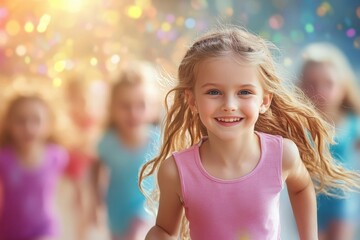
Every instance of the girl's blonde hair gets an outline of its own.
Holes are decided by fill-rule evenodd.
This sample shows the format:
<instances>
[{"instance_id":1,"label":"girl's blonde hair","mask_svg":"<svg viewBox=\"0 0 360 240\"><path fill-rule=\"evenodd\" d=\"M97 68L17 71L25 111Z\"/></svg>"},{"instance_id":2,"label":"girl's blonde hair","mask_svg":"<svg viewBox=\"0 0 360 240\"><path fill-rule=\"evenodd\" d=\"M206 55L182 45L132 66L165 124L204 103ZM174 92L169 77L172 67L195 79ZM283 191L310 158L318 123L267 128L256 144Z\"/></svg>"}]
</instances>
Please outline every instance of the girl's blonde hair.
<instances>
[{"instance_id":1,"label":"girl's blonde hair","mask_svg":"<svg viewBox=\"0 0 360 240\"><path fill-rule=\"evenodd\" d=\"M302 67L301 73L304 73L308 67L317 64L330 64L338 72L339 76L339 81L341 81L344 87L344 98L340 107L346 112L353 112L360 115L360 103L359 88L356 81L356 77L345 55L335 46L329 43L320 42L318 43L313 43L309 45L303 50L302 55L303 62ZM300 85L303 79L300 75Z\"/></svg>"},{"instance_id":2,"label":"girl's blonde hair","mask_svg":"<svg viewBox=\"0 0 360 240\"><path fill-rule=\"evenodd\" d=\"M37 93L24 93L22 94L17 94L14 96L12 96L3 110L1 118L0 135L0 146L10 145L13 144L9 127L9 123L13 114L17 107L24 103L29 101L32 102L36 102L40 104L45 108L48 113L49 123L50 121L49 128L49 133L46 139L46 142L51 143L61 144L65 146L67 142L64 135L59 133L61 132L57 123L58 118L49 103L44 97Z\"/></svg>"},{"instance_id":3,"label":"girl's blonde hair","mask_svg":"<svg viewBox=\"0 0 360 240\"><path fill-rule=\"evenodd\" d=\"M271 106L266 113L260 115L255 127L256 131L279 135L292 140L298 146L301 157L313 180L317 191L330 194L330 188L338 188L350 191L353 187L359 187L359 176L355 173L347 171L335 163L329 151L329 145L333 143L334 129L322 118L302 92L297 88L289 84L285 85L278 75L275 67L275 63L270 50L275 49L274 45L257 36L239 28L231 27L211 32L197 39L187 51L178 68L178 84L166 95L166 106L167 114L164 125L163 142L159 156L145 164L140 173L140 188L144 178L156 173L161 163L173 152L187 148L200 140L203 136L207 136L207 130L201 122L198 115L194 115L189 106L185 93L188 90L192 91L196 80L196 72L198 65L208 58L234 54L251 64L257 66L259 76L263 81L264 90L273 95ZM182 232L182 239L186 238L187 228L183 217ZM173 99L171 107L169 101L170 95ZM153 196L158 197L158 193Z\"/></svg>"},{"instance_id":4,"label":"girl's blonde hair","mask_svg":"<svg viewBox=\"0 0 360 240\"><path fill-rule=\"evenodd\" d=\"M154 67L150 63L139 61L130 61L123 66L118 75L113 82L110 90L108 114L107 115L105 128L107 129L115 127L115 122L114 124L112 115L114 104L115 99L119 90L120 89L127 86L132 86L140 84L145 84L148 92L151 96L151 100L155 100L158 96L157 77L157 73Z\"/></svg>"}]
</instances>

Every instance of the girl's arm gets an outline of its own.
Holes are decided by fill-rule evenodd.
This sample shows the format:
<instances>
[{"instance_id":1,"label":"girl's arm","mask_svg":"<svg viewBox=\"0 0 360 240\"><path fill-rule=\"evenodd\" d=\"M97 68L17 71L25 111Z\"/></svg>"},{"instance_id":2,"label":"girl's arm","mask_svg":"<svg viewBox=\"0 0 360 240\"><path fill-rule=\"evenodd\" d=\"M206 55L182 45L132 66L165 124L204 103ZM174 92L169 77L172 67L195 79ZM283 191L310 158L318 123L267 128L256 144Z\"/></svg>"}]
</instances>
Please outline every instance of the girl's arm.
<instances>
[{"instance_id":1,"label":"girl's arm","mask_svg":"<svg viewBox=\"0 0 360 240\"><path fill-rule=\"evenodd\" d=\"M301 240L311 240L318 239L317 224L317 219L316 198L314 186L307 170L301 159L297 146L289 139L284 139L283 146L283 162L282 166L283 174L283 178L286 182L289 196L297 225L299 236Z\"/></svg>"},{"instance_id":2,"label":"girl's arm","mask_svg":"<svg viewBox=\"0 0 360 240\"><path fill-rule=\"evenodd\" d=\"M99 219L99 213L102 209L103 201L103 194L105 191L106 186L108 181L108 174L104 165L101 160L97 159L99 160L94 161L91 171L91 181L93 197L92 198L93 203L92 212L92 217L94 222L98 223Z\"/></svg>"},{"instance_id":3,"label":"girl's arm","mask_svg":"<svg viewBox=\"0 0 360 240\"><path fill-rule=\"evenodd\" d=\"M183 211L183 207L181 201L181 189L180 180L174 158L170 157L162 163L159 169L158 174L158 181L160 192L160 196L159 207L156 221L156 225L149 231L145 239L148 240L174 240L178 239L179 231L180 224Z\"/></svg>"}]
</instances>

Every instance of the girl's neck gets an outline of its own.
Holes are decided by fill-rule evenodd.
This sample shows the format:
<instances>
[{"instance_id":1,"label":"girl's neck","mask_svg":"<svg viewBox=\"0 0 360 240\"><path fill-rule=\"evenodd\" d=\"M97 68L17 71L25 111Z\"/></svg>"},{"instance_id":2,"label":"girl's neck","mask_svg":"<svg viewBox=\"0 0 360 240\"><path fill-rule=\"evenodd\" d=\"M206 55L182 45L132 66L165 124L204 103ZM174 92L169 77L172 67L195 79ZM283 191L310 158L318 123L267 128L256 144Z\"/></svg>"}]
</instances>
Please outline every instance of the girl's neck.
<instances>
[{"instance_id":1,"label":"girl's neck","mask_svg":"<svg viewBox=\"0 0 360 240\"><path fill-rule=\"evenodd\" d=\"M27 146L23 146L15 145L15 151L18 159L21 164L25 167L30 168L39 165L42 159L42 156L44 152L44 144L40 143L35 143Z\"/></svg>"},{"instance_id":2,"label":"girl's neck","mask_svg":"<svg viewBox=\"0 0 360 240\"><path fill-rule=\"evenodd\" d=\"M116 129L117 134L121 140L121 141L127 148L134 149L138 148L144 145L147 139L147 126L144 125L144 126L134 129L130 130L132 131L120 129Z\"/></svg>"},{"instance_id":3,"label":"girl's neck","mask_svg":"<svg viewBox=\"0 0 360 240\"><path fill-rule=\"evenodd\" d=\"M240 135L238 139L229 141L224 141L217 138L209 136L209 140L204 143L203 153L204 157L203 159L211 161L216 159L219 163L225 166L236 166L242 163L238 160L243 159L250 159L257 158L258 152L260 155L259 146L259 138L255 132L246 133Z\"/></svg>"}]
</instances>

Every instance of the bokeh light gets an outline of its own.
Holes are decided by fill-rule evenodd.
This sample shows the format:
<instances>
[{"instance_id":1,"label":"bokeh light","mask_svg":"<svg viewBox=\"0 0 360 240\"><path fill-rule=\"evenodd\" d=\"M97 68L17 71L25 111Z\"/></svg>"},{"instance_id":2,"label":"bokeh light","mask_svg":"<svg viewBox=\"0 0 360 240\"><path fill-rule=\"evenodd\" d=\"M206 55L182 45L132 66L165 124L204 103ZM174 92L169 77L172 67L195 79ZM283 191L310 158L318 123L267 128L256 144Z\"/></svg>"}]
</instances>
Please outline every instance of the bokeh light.
<instances>
[{"instance_id":1,"label":"bokeh light","mask_svg":"<svg viewBox=\"0 0 360 240\"><path fill-rule=\"evenodd\" d=\"M276 29L277 30L281 28L282 28L282 27L284 23L283 17L280 15L274 15L269 18L269 24L272 29Z\"/></svg>"},{"instance_id":2,"label":"bokeh light","mask_svg":"<svg viewBox=\"0 0 360 240\"><path fill-rule=\"evenodd\" d=\"M40 33L44 33L45 32L47 28L50 23L51 19L51 16L47 14L44 14L41 18L39 23L37 27L37 31Z\"/></svg>"},{"instance_id":3,"label":"bokeh light","mask_svg":"<svg viewBox=\"0 0 360 240\"><path fill-rule=\"evenodd\" d=\"M20 23L19 25L18 21L14 20L9 20L11 21L8 21L5 27L6 31L10 36L14 36L18 34L20 30Z\"/></svg>"},{"instance_id":4,"label":"bokeh light","mask_svg":"<svg viewBox=\"0 0 360 240\"><path fill-rule=\"evenodd\" d=\"M185 24L186 28L191 29L195 27L196 23L196 21L192 18L188 18L185 20Z\"/></svg>"},{"instance_id":5,"label":"bokeh light","mask_svg":"<svg viewBox=\"0 0 360 240\"><path fill-rule=\"evenodd\" d=\"M97 58L93 57L90 59L90 65L95 66L99 63L98 62Z\"/></svg>"},{"instance_id":6,"label":"bokeh light","mask_svg":"<svg viewBox=\"0 0 360 240\"><path fill-rule=\"evenodd\" d=\"M355 29L351 28L346 31L346 35L351 38L355 36L356 34L356 33Z\"/></svg>"},{"instance_id":7,"label":"bokeh light","mask_svg":"<svg viewBox=\"0 0 360 240\"><path fill-rule=\"evenodd\" d=\"M132 5L134 6L130 6L127 11L129 17L135 19L139 19L141 17L142 13L142 9L138 6Z\"/></svg>"},{"instance_id":8,"label":"bokeh light","mask_svg":"<svg viewBox=\"0 0 360 240\"><path fill-rule=\"evenodd\" d=\"M54 88L55 87L60 87L62 84L62 79L57 77L58 78L54 78L53 81Z\"/></svg>"},{"instance_id":9,"label":"bokeh light","mask_svg":"<svg viewBox=\"0 0 360 240\"><path fill-rule=\"evenodd\" d=\"M331 12L332 9L330 4L328 3L330 2L323 2L317 9L317 16L318 14L321 18L322 17Z\"/></svg>"},{"instance_id":10,"label":"bokeh light","mask_svg":"<svg viewBox=\"0 0 360 240\"><path fill-rule=\"evenodd\" d=\"M20 45L16 47L16 54L19 56L23 56L25 55L27 50L25 46L24 45Z\"/></svg>"},{"instance_id":11,"label":"bokeh light","mask_svg":"<svg viewBox=\"0 0 360 240\"><path fill-rule=\"evenodd\" d=\"M29 33L33 32L35 27L34 28L34 24L32 22L28 21L29 22L26 22L24 26L24 30L28 33Z\"/></svg>"},{"instance_id":12,"label":"bokeh light","mask_svg":"<svg viewBox=\"0 0 360 240\"><path fill-rule=\"evenodd\" d=\"M314 27L311 23L307 23L305 26L305 29L307 33L313 33L314 31Z\"/></svg>"},{"instance_id":13,"label":"bokeh light","mask_svg":"<svg viewBox=\"0 0 360 240\"><path fill-rule=\"evenodd\" d=\"M3 26L0 30L0 70L5 74L10 73L16 69L26 72L43 74L54 80L57 75L88 67L106 76L128 59L139 58L154 61L158 59L167 59L166 67L173 71L191 39L212 26L217 26L222 23L243 26L273 42L287 53L287 60L282 63L290 68L296 66L296 54L306 43L316 41L330 41L345 47L345 51L355 59L354 64L360 61L355 55L359 49L358 45L360 10L360 4L345 5L334 1L311 2L297 6L294 1L276 0L264 2L258 0L232 1L222 1L192 0L189 5L176 2L163 2L151 0L122 1L108 0L52 0L36 4L32 2L27 4L18 0L4 0L5 4L0 9L0 22Z\"/></svg>"},{"instance_id":14,"label":"bokeh light","mask_svg":"<svg viewBox=\"0 0 360 240\"><path fill-rule=\"evenodd\" d=\"M57 61L54 66L54 70L57 72L59 72L59 73L64 71L66 66L66 61L64 60L60 60L62 61Z\"/></svg>"}]
</instances>

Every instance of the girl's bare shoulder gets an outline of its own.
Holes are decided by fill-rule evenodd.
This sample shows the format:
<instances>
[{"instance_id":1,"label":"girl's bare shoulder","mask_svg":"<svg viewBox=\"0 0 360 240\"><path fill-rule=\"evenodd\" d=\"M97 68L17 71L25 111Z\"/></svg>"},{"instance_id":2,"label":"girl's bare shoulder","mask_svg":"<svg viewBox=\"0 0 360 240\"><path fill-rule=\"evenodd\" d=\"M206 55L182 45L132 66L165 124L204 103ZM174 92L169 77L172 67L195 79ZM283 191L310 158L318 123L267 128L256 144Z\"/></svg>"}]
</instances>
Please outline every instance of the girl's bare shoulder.
<instances>
[{"instance_id":1,"label":"girl's bare shoulder","mask_svg":"<svg viewBox=\"0 0 360 240\"><path fill-rule=\"evenodd\" d=\"M284 138L283 141L282 161L282 165L283 173L285 173L295 168L300 164L302 163L298 147L297 146L293 141L287 138Z\"/></svg>"},{"instance_id":2,"label":"girl's bare shoulder","mask_svg":"<svg viewBox=\"0 0 360 240\"><path fill-rule=\"evenodd\" d=\"M180 178L179 174L175 160L173 156L170 156L162 162L161 163L158 172L158 181L160 188L165 185L165 186L170 185L173 187L178 187L175 189L180 189Z\"/></svg>"}]
</instances>

